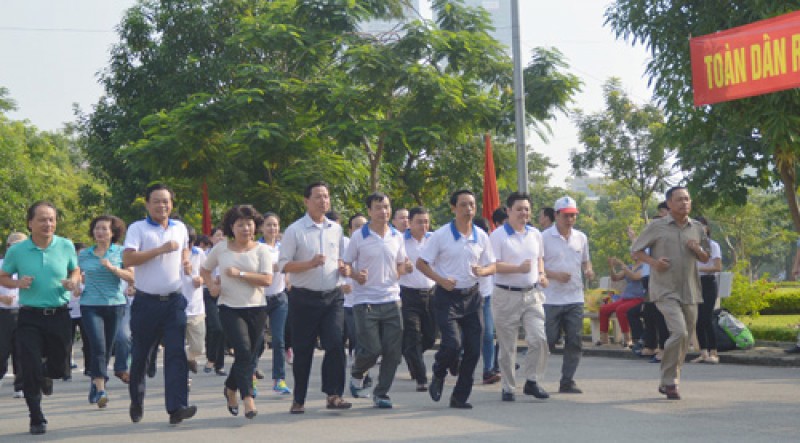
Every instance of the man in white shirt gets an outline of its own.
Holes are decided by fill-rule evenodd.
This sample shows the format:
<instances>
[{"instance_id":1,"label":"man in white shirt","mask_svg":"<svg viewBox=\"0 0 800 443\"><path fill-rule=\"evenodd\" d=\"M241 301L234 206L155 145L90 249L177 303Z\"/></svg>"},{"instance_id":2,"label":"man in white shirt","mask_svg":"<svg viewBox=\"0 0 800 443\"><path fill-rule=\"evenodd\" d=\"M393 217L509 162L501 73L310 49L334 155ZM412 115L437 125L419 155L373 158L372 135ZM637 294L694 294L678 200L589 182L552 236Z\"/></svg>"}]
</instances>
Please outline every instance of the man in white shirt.
<instances>
[{"instance_id":1,"label":"man in white shirt","mask_svg":"<svg viewBox=\"0 0 800 443\"><path fill-rule=\"evenodd\" d=\"M188 233L186 227L182 222L170 219L174 200L174 192L164 184L155 184L147 188L145 197L148 214L145 220L134 222L128 229L124 245L123 258L124 265L136 268L134 285L136 290L132 304L130 325L133 343L129 390L131 401L129 412L132 421L136 423L142 420L145 391L145 370L149 366L152 353L162 338L164 349L165 404L170 424L175 425L194 416L197 409L194 405L188 405L188 368L185 347L185 337L187 321L186 312L187 301L182 294L182 274L192 274Z\"/></svg>"},{"instance_id":2,"label":"man in white shirt","mask_svg":"<svg viewBox=\"0 0 800 443\"><path fill-rule=\"evenodd\" d=\"M528 348L523 369L526 380L523 393L545 400L550 396L539 384L543 378L549 354L545 329L544 294L541 289L549 285L544 270L544 250L541 233L535 228L528 225L531 215L531 202L529 194L514 192L507 199L509 219L489 236L496 261L495 287L492 299L492 308L499 349L499 361L503 386L501 400L514 402L516 385L515 376L515 365L518 334L520 327L524 328Z\"/></svg>"},{"instance_id":3,"label":"man in white shirt","mask_svg":"<svg viewBox=\"0 0 800 443\"><path fill-rule=\"evenodd\" d=\"M205 307L203 299L203 279L200 275L200 269L206 258L206 253L197 246L191 246L189 258L191 265L191 274L182 274L182 292L187 301L186 313L187 317L186 339L187 343L187 361L189 372L198 373L197 357L204 353L206 329L205 320ZM190 245L194 244L196 236L194 228L188 228Z\"/></svg>"},{"instance_id":4,"label":"man in white shirt","mask_svg":"<svg viewBox=\"0 0 800 443\"><path fill-rule=\"evenodd\" d=\"M574 383L574 376L581 358L582 348L584 293L583 277L589 280L595 278L589 254L588 240L585 234L574 228L577 219L578 209L575 200L567 196L557 200L554 206L556 214L556 223L542 233L544 248L544 265L549 284L544 290L545 294L546 333L549 347L554 347L558 337L559 330L563 330L565 340L559 393L583 393Z\"/></svg>"},{"instance_id":5,"label":"man in white shirt","mask_svg":"<svg viewBox=\"0 0 800 443\"><path fill-rule=\"evenodd\" d=\"M23 398L23 383L20 362L15 349L15 331L17 326L19 309L18 296L19 289L15 288L10 288L0 285L0 383L7 372L8 366L8 360L11 356L14 377L13 386L13 398ZM6 247L9 248L13 245L28 238L27 235L19 232L13 232L8 237ZM0 266L2 266L3 259L0 257ZM18 278L15 274L13 278Z\"/></svg>"},{"instance_id":6,"label":"man in white shirt","mask_svg":"<svg viewBox=\"0 0 800 443\"><path fill-rule=\"evenodd\" d=\"M327 183L317 182L307 186L304 192L304 203L307 210L306 215L289 226L283 235L279 258L279 268L281 272L288 273L292 286L289 292L289 305L294 355L293 373L294 377L294 400L289 412L293 414L303 414L314 349L318 336L325 353L322 365L322 391L327 393L327 409L348 409L353 405L340 397L344 391L346 363L343 340L343 295L340 285L340 273L347 277L347 269L340 258L343 248L343 232L340 225L327 219L324 214L330 210L330 198Z\"/></svg>"},{"instance_id":7,"label":"man in white shirt","mask_svg":"<svg viewBox=\"0 0 800 443\"><path fill-rule=\"evenodd\" d=\"M365 375L382 357L377 384L373 392L373 404L379 408L392 408L392 402L388 395L402 352L402 318L400 308L400 291L398 276L405 271L406 258L402 234L389 225L391 206L389 198L383 193L373 193L367 197L366 202L370 221L352 235L349 246L343 259L355 283L353 287L353 307L357 338L359 346L351 371L351 393L357 398L363 396Z\"/></svg>"},{"instance_id":8,"label":"man in white shirt","mask_svg":"<svg viewBox=\"0 0 800 443\"><path fill-rule=\"evenodd\" d=\"M440 400L446 374L449 368L458 379L450 399L450 408L471 409L472 405L468 401L472 389L474 371L481 354L482 324L482 297L479 291L479 278L494 273L494 260L488 236L484 231L473 225L476 207L474 194L468 190L458 190L450 196L450 205L455 217L453 221L434 232L417 259L416 266L424 275L436 282L434 309L436 323L441 333L440 350L436 353L429 393L434 401ZM459 356L463 350L463 355L459 366Z\"/></svg>"},{"instance_id":9,"label":"man in white shirt","mask_svg":"<svg viewBox=\"0 0 800 443\"><path fill-rule=\"evenodd\" d=\"M417 392L427 392L427 371L423 356L424 352L433 347L436 337L436 330L433 312L433 288L435 283L413 266L419 257L420 253L431 234L429 230L430 219L427 209L420 207L416 207L409 210L410 228L404 235L404 245L409 261L406 274L400 276L400 295L402 302L403 326L403 354L412 377L417 383Z\"/></svg>"}]
</instances>

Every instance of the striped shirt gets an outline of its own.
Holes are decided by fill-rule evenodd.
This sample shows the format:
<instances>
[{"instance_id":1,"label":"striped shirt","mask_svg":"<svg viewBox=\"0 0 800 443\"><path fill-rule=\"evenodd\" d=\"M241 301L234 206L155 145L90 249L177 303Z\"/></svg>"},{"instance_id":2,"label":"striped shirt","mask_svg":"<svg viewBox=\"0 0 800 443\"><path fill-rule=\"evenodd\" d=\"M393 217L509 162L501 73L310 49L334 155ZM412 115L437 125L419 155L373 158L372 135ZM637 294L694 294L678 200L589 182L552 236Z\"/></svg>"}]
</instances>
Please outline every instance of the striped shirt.
<instances>
[{"instance_id":1,"label":"striped shirt","mask_svg":"<svg viewBox=\"0 0 800 443\"><path fill-rule=\"evenodd\" d=\"M85 277L85 285L80 300L80 305L97 306L125 305L126 300L123 290L123 281L100 263L101 259L106 259L115 267L122 267L122 246L112 243L102 258L95 254L95 246L83 249L78 256L78 264Z\"/></svg>"}]
</instances>

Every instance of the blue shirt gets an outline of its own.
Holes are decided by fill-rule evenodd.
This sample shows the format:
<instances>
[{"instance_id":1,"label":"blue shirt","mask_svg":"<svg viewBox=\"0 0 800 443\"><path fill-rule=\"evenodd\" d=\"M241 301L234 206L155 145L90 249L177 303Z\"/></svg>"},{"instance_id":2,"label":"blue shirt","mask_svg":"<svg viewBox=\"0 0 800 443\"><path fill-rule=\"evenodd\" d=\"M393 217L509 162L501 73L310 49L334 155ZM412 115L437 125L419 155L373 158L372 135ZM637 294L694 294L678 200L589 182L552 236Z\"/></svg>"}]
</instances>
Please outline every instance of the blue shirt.
<instances>
[{"instance_id":1,"label":"blue shirt","mask_svg":"<svg viewBox=\"0 0 800 443\"><path fill-rule=\"evenodd\" d=\"M29 288L19 290L19 306L46 308L60 307L68 303L71 294L63 287L62 280L66 279L72 271L78 267L77 257L73 243L68 239L58 236L54 236L46 249L41 249L29 238L9 248L2 265L2 270L10 275L17 274L19 279L25 276L32 276L33 280Z\"/></svg>"},{"instance_id":2,"label":"blue shirt","mask_svg":"<svg viewBox=\"0 0 800 443\"><path fill-rule=\"evenodd\" d=\"M102 259L106 259L115 267L122 267L122 246L112 243L102 258L95 254L95 245L81 251L78 257L78 262L85 278L84 288L80 300L80 305L97 306L125 305L126 301L123 291L123 281L100 263Z\"/></svg>"}]
</instances>

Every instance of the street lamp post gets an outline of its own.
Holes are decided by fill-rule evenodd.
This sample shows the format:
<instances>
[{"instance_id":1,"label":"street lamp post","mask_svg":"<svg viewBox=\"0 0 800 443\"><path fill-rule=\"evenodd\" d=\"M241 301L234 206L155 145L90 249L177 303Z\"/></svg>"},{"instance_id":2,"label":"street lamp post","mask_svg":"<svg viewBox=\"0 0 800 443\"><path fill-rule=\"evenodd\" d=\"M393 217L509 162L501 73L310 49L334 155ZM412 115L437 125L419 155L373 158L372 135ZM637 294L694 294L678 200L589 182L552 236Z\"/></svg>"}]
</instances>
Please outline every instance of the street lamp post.
<instances>
[{"instance_id":1,"label":"street lamp post","mask_svg":"<svg viewBox=\"0 0 800 443\"><path fill-rule=\"evenodd\" d=\"M528 192L528 174L526 144L525 102L521 55L521 39L519 17L519 0L511 0L512 12L512 53L514 66L513 77L514 100L516 135L517 168L518 180L518 188L519 192Z\"/></svg>"}]
</instances>

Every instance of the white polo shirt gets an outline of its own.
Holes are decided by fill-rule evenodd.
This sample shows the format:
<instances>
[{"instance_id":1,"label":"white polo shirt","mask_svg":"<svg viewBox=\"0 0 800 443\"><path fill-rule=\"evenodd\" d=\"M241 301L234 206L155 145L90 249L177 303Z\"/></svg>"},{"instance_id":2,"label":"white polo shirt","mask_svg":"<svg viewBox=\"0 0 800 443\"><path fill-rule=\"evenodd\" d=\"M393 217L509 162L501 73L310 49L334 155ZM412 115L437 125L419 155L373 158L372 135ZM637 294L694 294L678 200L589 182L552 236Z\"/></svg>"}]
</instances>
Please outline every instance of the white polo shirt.
<instances>
[{"instance_id":1,"label":"white polo shirt","mask_svg":"<svg viewBox=\"0 0 800 443\"><path fill-rule=\"evenodd\" d=\"M400 285L406 287L416 289L427 290L433 287L435 282L424 275L416 267L416 262L425 244L431 236L432 232L427 232L421 241L417 241L408 229L404 234L404 245L407 257L414 267L411 273L401 275L399 281Z\"/></svg>"},{"instance_id":2,"label":"white polo shirt","mask_svg":"<svg viewBox=\"0 0 800 443\"><path fill-rule=\"evenodd\" d=\"M167 229L155 222L148 216L145 220L136 221L128 228L123 248L138 251L145 251L157 248L166 242L172 240L177 242L179 246L177 250L157 256L135 267L134 280L136 289L152 294L164 295L181 291L182 283L182 259L183 249L188 248L189 240L186 227L181 221L169 219Z\"/></svg>"},{"instance_id":3,"label":"white polo shirt","mask_svg":"<svg viewBox=\"0 0 800 443\"><path fill-rule=\"evenodd\" d=\"M204 263L206 259L206 253L201 249L197 247L192 247L189 259L192 266L192 274L188 275L182 272L183 279L182 292L187 301L187 305L185 312L187 316L195 316L205 314L205 310L203 298L203 286L194 288L193 277L200 276L200 268Z\"/></svg>"},{"instance_id":4,"label":"white polo shirt","mask_svg":"<svg viewBox=\"0 0 800 443\"><path fill-rule=\"evenodd\" d=\"M466 289L478 284L479 280L472 272L472 265L487 266L494 262L494 258L488 236L483 230L474 225L472 227L472 235L468 238L464 237L457 229L453 220L452 222L437 229L428 240L420 253L420 257L430 265L442 278L452 278L456 280L456 289Z\"/></svg>"},{"instance_id":5,"label":"white polo shirt","mask_svg":"<svg viewBox=\"0 0 800 443\"><path fill-rule=\"evenodd\" d=\"M719 245L716 241L709 239L709 247L710 251L709 260L704 263L699 261L697 262L698 268L703 267L709 267L713 265L714 259L721 259L721 249ZM702 276L710 275L711 276L716 275L716 273L712 272L711 273L705 272L698 273Z\"/></svg>"},{"instance_id":6,"label":"white polo shirt","mask_svg":"<svg viewBox=\"0 0 800 443\"><path fill-rule=\"evenodd\" d=\"M567 283L562 283L550 278L548 287L543 289L546 297L545 304L556 305L562 305L580 303L584 303L584 298L582 274L582 263L590 261L588 242L586 235L580 231L573 229L568 239L564 238L558 231L555 224L541 233L544 246L544 259L545 269L560 272L567 272L571 274L571 280Z\"/></svg>"},{"instance_id":7,"label":"white polo shirt","mask_svg":"<svg viewBox=\"0 0 800 443\"><path fill-rule=\"evenodd\" d=\"M7 288L1 285L0 286L0 295L11 296L12 299L10 304L5 304L0 301L0 309L13 310L19 309L18 298L18 294L19 290L16 288ZM0 258L0 268L2 265L4 259ZM17 275L13 273L12 277L17 280Z\"/></svg>"},{"instance_id":8,"label":"white polo shirt","mask_svg":"<svg viewBox=\"0 0 800 443\"><path fill-rule=\"evenodd\" d=\"M285 278L285 274L281 272L273 272L272 283L266 287L264 291L266 296L272 296L277 295L286 290ZM271 260L275 267L277 266L281 244L280 242L276 242L276 245L273 247L265 243L264 243L269 253Z\"/></svg>"},{"instance_id":9,"label":"white polo shirt","mask_svg":"<svg viewBox=\"0 0 800 443\"><path fill-rule=\"evenodd\" d=\"M353 305L386 303L400 300L399 276L397 270L397 265L405 262L406 256L402 234L395 228L389 227L387 233L382 237L368 227L371 225L367 223L358 231L354 234L344 255L344 261L351 264L354 274L367 269L367 280L363 285L353 281Z\"/></svg>"},{"instance_id":10,"label":"white polo shirt","mask_svg":"<svg viewBox=\"0 0 800 443\"><path fill-rule=\"evenodd\" d=\"M523 232L518 232L509 224L507 223L493 231L490 237L493 251L496 261L511 265L519 265L526 260L531 260L531 270L527 273L495 273L495 284L519 288L526 288L538 284L539 278L538 259L544 257L544 248L541 234L536 228L526 225Z\"/></svg>"},{"instance_id":11,"label":"white polo shirt","mask_svg":"<svg viewBox=\"0 0 800 443\"><path fill-rule=\"evenodd\" d=\"M324 265L299 273L290 273L289 278L293 286L315 291L329 291L335 289L340 284L339 277L338 262L343 250L343 232L340 225L324 218L322 223L316 224L307 213L306 215L289 226L283 236L279 256L279 269L282 273L286 264L291 261L310 261L317 253L326 256Z\"/></svg>"}]
</instances>

